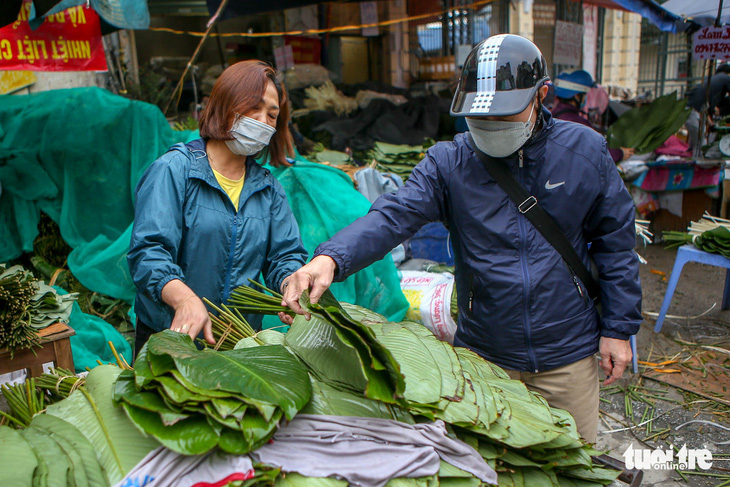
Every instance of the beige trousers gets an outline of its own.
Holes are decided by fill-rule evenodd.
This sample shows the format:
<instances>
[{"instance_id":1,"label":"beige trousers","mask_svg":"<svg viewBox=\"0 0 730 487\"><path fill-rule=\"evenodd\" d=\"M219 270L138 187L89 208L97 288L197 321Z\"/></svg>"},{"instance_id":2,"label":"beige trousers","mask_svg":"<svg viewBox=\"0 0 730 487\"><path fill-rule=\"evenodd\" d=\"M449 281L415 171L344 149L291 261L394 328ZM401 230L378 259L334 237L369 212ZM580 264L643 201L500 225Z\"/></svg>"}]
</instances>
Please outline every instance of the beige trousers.
<instances>
[{"instance_id":1,"label":"beige trousers","mask_svg":"<svg viewBox=\"0 0 730 487\"><path fill-rule=\"evenodd\" d=\"M575 419L578 432L588 443L596 443L599 408L599 391L598 368L596 357L591 356L568 365L547 371L535 373L505 370L512 379L522 380L529 390L539 393L545 398L551 407L567 410Z\"/></svg>"}]
</instances>

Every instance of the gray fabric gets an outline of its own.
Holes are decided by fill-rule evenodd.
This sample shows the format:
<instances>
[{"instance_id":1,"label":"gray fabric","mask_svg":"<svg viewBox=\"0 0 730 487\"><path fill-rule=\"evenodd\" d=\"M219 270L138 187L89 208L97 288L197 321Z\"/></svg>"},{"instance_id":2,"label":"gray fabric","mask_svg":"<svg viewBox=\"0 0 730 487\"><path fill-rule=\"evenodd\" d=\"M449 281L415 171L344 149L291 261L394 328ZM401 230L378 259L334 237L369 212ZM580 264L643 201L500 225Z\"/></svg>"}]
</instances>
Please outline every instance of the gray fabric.
<instances>
[{"instance_id":1,"label":"gray fabric","mask_svg":"<svg viewBox=\"0 0 730 487\"><path fill-rule=\"evenodd\" d=\"M390 173L383 174L373 168L364 168L359 170L354 174L354 178L357 183L357 190L372 203L381 195L385 193L394 193L399 187L403 186L403 180L398 175Z\"/></svg>"},{"instance_id":2,"label":"gray fabric","mask_svg":"<svg viewBox=\"0 0 730 487\"><path fill-rule=\"evenodd\" d=\"M497 484L497 474L473 448L462 442L448 437L443 421L412 425L392 420L369 418L299 414L288 425L278 430L272 441L249 454L255 461L278 466L285 472L294 472L311 477L326 477L335 476L364 487L383 487L391 478L406 477L414 478L434 475L438 472L441 460L470 473L489 484Z\"/></svg>"},{"instance_id":3,"label":"gray fabric","mask_svg":"<svg viewBox=\"0 0 730 487\"><path fill-rule=\"evenodd\" d=\"M686 122L685 121L685 126L688 132L688 144L690 149L694 149L698 143L699 135L700 115L698 111L694 109L692 110Z\"/></svg>"},{"instance_id":4,"label":"gray fabric","mask_svg":"<svg viewBox=\"0 0 730 487\"><path fill-rule=\"evenodd\" d=\"M172 451L164 447L159 447L147 455L118 483L113 487L134 487L138 486L171 487L191 487L198 484L211 485L225 485L231 481L252 479L255 473L249 456L231 455L215 450L203 455L186 456Z\"/></svg>"}]
</instances>

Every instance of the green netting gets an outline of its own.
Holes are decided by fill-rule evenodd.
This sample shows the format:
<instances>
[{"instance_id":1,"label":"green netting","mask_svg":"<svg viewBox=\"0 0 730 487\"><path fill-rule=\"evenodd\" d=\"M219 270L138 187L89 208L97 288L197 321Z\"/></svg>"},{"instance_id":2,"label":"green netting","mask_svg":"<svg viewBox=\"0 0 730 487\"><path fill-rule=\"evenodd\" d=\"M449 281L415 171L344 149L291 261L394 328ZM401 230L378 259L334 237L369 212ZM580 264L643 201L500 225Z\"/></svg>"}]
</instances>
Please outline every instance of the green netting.
<instances>
[{"instance_id":1,"label":"green netting","mask_svg":"<svg viewBox=\"0 0 730 487\"><path fill-rule=\"evenodd\" d=\"M68 324L77 333L70 338L75 371L76 373L84 372L87 368L95 368L98 364L96 360L100 360L104 363L115 363L116 360L111 349L107 343L111 341L117 351L128 363L132 364L132 348L125 338L111 325L102 319L82 312L79 304L74 302ZM61 294L66 294L66 291L59 287L53 286Z\"/></svg>"},{"instance_id":2,"label":"green netting","mask_svg":"<svg viewBox=\"0 0 730 487\"><path fill-rule=\"evenodd\" d=\"M76 277L87 289L132 302L135 291L126 263L133 213L133 189L148 165L175 143L190 139L194 133L173 131L158 108L154 105L126 99L99 88L77 88L16 96L0 96L0 237L0 262L5 262L33 249L40 212L45 212L59 225L62 236L73 249L67 264ZM356 192L346 175L337 170L299 161L294 168L273 171L285 187L301 229L306 247L311 252L318 244L367 211L369 203ZM408 305L399 287L396 269L389 257L332 288L339 300L358 303L395 320L402 319Z\"/></svg>"},{"instance_id":3,"label":"green netting","mask_svg":"<svg viewBox=\"0 0 730 487\"><path fill-rule=\"evenodd\" d=\"M134 298L134 288L125 260L129 239L128 229L133 217L133 190L144 169L171 145L187 138L190 134L173 131L158 108L150 104L129 100L98 88L80 88L45 92L29 95L0 97L0 181L3 191L0 204L0 261L6 261L32 250L40 211L47 213L59 226L64 239L73 249L69 257L69 268L82 284L94 291L130 301Z\"/></svg>"}]
</instances>

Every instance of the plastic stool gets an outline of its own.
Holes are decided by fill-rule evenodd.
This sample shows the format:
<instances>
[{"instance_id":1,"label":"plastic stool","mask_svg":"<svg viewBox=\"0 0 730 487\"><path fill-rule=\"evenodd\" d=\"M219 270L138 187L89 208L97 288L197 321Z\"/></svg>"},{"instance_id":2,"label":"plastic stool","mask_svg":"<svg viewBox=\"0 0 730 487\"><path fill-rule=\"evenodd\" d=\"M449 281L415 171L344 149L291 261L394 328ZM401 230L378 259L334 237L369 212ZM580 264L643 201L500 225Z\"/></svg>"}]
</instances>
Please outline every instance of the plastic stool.
<instances>
[{"instance_id":1,"label":"plastic stool","mask_svg":"<svg viewBox=\"0 0 730 487\"><path fill-rule=\"evenodd\" d=\"M700 250L692 245L684 245L678 248L676 259L671 275L666 293L655 326L654 331L658 333L661 329L684 264L688 262L697 262L724 268L728 269L726 276L722 305L722 310L730 308L730 259L719 254L711 253Z\"/></svg>"}]
</instances>

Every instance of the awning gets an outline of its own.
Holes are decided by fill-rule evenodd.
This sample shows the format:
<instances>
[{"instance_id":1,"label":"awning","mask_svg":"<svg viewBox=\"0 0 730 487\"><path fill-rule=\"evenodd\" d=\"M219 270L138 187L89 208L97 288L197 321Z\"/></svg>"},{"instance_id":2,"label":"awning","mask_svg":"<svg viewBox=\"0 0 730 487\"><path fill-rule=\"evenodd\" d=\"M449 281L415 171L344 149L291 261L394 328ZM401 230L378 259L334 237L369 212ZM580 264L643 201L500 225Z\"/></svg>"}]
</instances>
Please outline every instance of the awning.
<instances>
[{"instance_id":1,"label":"awning","mask_svg":"<svg viewBox=\"0 0 730 487\"><path fill-rule=\"evenodd\" d=\"M662 31L671 32L680 32L686 30L689 25L685 23L683 18L666 7L671 1L661 5L652 0L583 0L583 5L594 5L610 9L618 9L637 13L648 20ZM711 0L675 0L699 3Z\"/></svg>"},{"instance_id":2,"label":"awning","mask_svg":"<svg viewBox=\"0 0 730 487\"><path fill-rule=\"evenodd\" d=\"M32 29L36 28L44 21L45 17L62 11L68 8L88 3L99 15L101 19L114 28L123 29L145 29L149 27L149 15L147 7L147 0L88 0L40 0L33 0L29 23ZM17 19L22 2L14 1L7 6L0 10L0 27L11 24Z\"/></svg>"},{"instance_id":3,"label":"awning","mask_svg":"<svg viewBox=\"0 0 730 487\"><path fill-rule=\"evenodd\" d=\"M259 0L235 0L228 3L219 20L224 20L254 14L273 11L280 11L285 9L296 8L314 4L323 3L322 0L269 0L265 1ZM221 0L206 0L210 16L214 15L221 3ZM359 1L357 0L340 0L344 3L351 1Z\"/></svg>"},{"instance_id":4,"label":"awning","mask_svg":"<svg viewBox=\"0 0 730 487\"><path fill-rule=\"evenodd\" d=\"M669 0L661 6L677 15L690 20L704 27L705 26L714 24L718 12L719 0ZM724 0L720 20L721 24L725 24L730 23L730 0Z\"/></svg>"}]
</instances>

